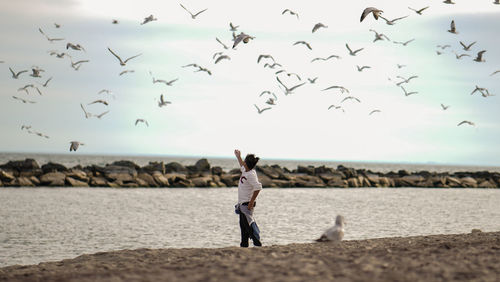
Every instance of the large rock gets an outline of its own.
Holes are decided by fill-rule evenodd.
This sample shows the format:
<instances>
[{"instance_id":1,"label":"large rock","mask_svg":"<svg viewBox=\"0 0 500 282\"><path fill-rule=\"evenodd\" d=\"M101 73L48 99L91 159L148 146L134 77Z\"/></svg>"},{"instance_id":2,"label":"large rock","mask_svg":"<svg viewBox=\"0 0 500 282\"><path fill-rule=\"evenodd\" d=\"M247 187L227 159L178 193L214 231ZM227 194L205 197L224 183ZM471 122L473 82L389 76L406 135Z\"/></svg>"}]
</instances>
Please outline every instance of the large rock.
<instances>
[{"instance_id":1,"label":"large rock","mask_svg":"<svg viewBox=\"0 0 500 282\"><path fill-rule=\"evenodd\" d=\"M99 176L93 176L91 177L90 178L90 186L95 187L109 187L109 183L106 179L106 178Z\"/></svg>"},{"instance_id":2,"label":"large rock","mask_svg":"<svg viewBox=\"0 0 500 282\"><path fill-rule=\"evenodd\" d=\"M45 174L52 172L64 172L68 171L68 168L61 164L50 162L41 166L41 168L43 172Z\"/></svg>"},{"instance_id":3,"label":"large rock","mask_svg":"<svg viewBox=\"0 0 500 282\"><path fill-rule=\"evenodd\" d=\"M161 187L168 187L170 186L170 182L168 178L160 172L156 171L157 172L153 172L152 176L155 182Z\"/></svg>"},{"instance_id":4,"label":"large rock","mask_svg":"<svg viewBox=\"0 0 500 282\"><path fill-rule=\"evenodd\" d=\"M263 187L273 187L273 183L272 179L268 176L264 174L258 174L258 179L260 183L261 183Z\"/></svg>"},{"instance_id":5,"label":"large rock","mask_svg":"<svg viewBox=\"0 0 500 282\"><path fill-rule=\"evenodd\" d=\"M0 180L4 181L2 182L7 182L7 183L12 181L16 178L15 177L12 173L5 171L1 169L0 170Z\"/></svg>"},{"instance_id":6,"label":"large rock","mask_svg":"<svg viewBox=\"0 0 500 282\"><path fill-rule=\"evenodd\" d=\"M147 173L139 173L136 179L137 183L141 186L154 187L159 187L158 183L155 180L153 176ZM158 170L157 174L158 172L161 176L161 174Z\"/></svg>"},{"instance_id":7,"label":"large rock","mask_svg":"<svg viewBox=\"0 0 500 282\"><path fill-rule=\"evenodd\" d=\"M357 172L356 170L352 168L348 168L342 165L338 165L337 170L341 172L345 175L345 178L348 178L357 177Z\"/></svg>"},{"instance_id":8,"label":"large rock","mask_svg":"<svg viewBox=\"0 0 500 282\"><path fill-rule=\"evenodd\" d=\"M270 187L277 187L286 188L293 187L288 180L274 179L272 179L272 186Z\"/></svg>"},{"instance_id":9,"label":"large rock","mask_svg":"<svg viewBox=\"0 0 500 282\"><path fill-rule=\"evenodd\" d=\"M55 186L59 187L63 187L65 184L66 175L64 173L60 172L53 172L42 175L40 178L40 181L41 185L55 187Z\"/></svg>"},{"instance_id":10,"label":"large rock","mask_svg":"<svg viewBox=\"0 0 500 282\"><path fill-rule=\"evenodd\" d=\"M159 172L163 174L165 174L165 167L164 162L149 162L149 164L141 168L141 170L150 174L153 174L154 171Z\"/></svg>"},{"instance_id":11,"label":"large rock","mask_svg":"<svg viewBox=\"0 0 500 282\"><path fill-rule=\"evenodd\" d=\"M271 167L267 165L263 165L265 166L257 166L256 171L259 172L259 177L262 173L263 174L267 176L272 179L279 179L280 177L280 172Z\"/></svg>"},{"instance_id":12,"label":"large rock","mask_svg":"<svg viewBox=\"0 0 500 282\"><path fill-rule=\"evenodd\" d=\"M186 167L177 162L172 162L165 165L165 172L168 173L176 173L174 172L186 174L188 171Z\"/></svg>"},{"instance_id":13,"label":"large rock","mask_svg":"<svg viewBox=\"0 0 500 282\"><path fill-rule=\"evenodd\" d=\"M124 182L122 183L130 182L134 182L134 180L137 176L137 172L135 168L127 167L129 166L123 166L109 165L105 167L104 168L104 176L109 180L113 182Z\"/></svg>"},{"instance_id":14,"label":"large rock","mask_svg":"<svg viewBox=\"0 0 500 282\"><path fill-rule=\"evenodd\" d=\"M66 181L69 186L74 187L89 187L88 183L83 181L78 180L71 177L66 177Z\"/></svg>"},{"instance_id":15,"label":"large rock","mask_svg":"<svg viewBox=\"0 0 500 282\"><path fill-rule=\"evenodd\" d=\"M238 183L241 173L235 174L231 174L227 173L229 174L223 174L221 177L221 181L229 187L237 187L238 185Z\"/></svg>"},{"instance_id":16,"label":"large rock","mask_svg":"<svg viewBox=\"0 0 500 282\"><path fill-rule=\"evenodd\" d=\"M380 184L380 176L376 174L366 173L368 174L365 174L366 179L374 186L376 186Z\"/></svg>"},{"instance_id":17,"label":"large rock","mask_svg":"<svg viewBox=\"0 0 500 282\"><path fill-rule=\"evenodd\" d=\"M297 173L302 174L314 175L315 168L313 167L315 166L303 166L299 165L297 168Z\"/></svg>"},{"instance_id":18,"label":"large rock","mask_svg":"<svg viewBox=\"0 0 500 282\"><path fill-rule=\"evenodd\" d=\"M330 187L347 188L349 186L347 180L343 180L342 178L333 178L327 182L327 186Z\"/></svg>"},{"instance_id":19,"label":"large rock","mask_svg":"<svg viewBox=\"0 0 500 282\"><path fill-rule=\"evenodd\" d=\"M82 171L84 170L80 170L73 168L69 171L68 171L65 173L67 177L70 177L79 181L81 181L87 183L89 182L89 177L86 172Z\"/></svg>"},{"instance_id":20,"label":"large rock","mask_svg":"<svg viewBox=\"0 0 500 282\"><path fill-rule=\"evenodd\" d=\"M17 173L21 172L25 172L32 171L37 169L41 169L37 162L33 159L28 158L24 160L14 161L9 161L8 163L1 165L0 166L1 169L12 171L16 171Z\"/></svg>"},{"instance_id":21,"label":"large rock","mask_svg":"<svg viewBox=\"0 0 500 282\"><path fill-rule=\"evenodd\" d=\"M31 176L30 178L29 176L29 180L36 186L39 186L40 185L40 181L37 177L33 176Z\"/></svg>"},{"instance_id":22,"label":"large rock","mask_svg":"<svg viewBox=\"0 0 500 282\"><path fill-rule=\"evenodd\" d=\"M211 168L211 172L213 175L217 175L219 176L223 174L224 173L223 169L219 166L216 166Z\"/></svg>"},{"instance_id":23,"label":"large rock","mask_svg":"<svg viewBox=\"0 0 500 282\"><path fill-rule=\"evenodd\" d=\"M460 179L462 187L471 188L476 188L477 186L477 181L473 178L469 176L468 177L464 177Z\"/></svg>"},{"instance_id":24,"label":"large rock","mask_svg":"<svg viewBox=\"0 0 500 282\"><path fill-rule=\"evenodd\" d=\"M449 187L461 187L461 182L458 178L450 176L446 177L446 182Z\"/></svg>"},{"instance_id":25,"label":"large rock","mask_svg":"<svg viewBox=\"0 0 500 282\"><path fill-rule=\"evenodd\" d=\"M482 188L495 188L498 186L491 181L488 181L486 180L484 181L480 183L479 183L477 187Z\"/></svg>"},{"instance_id":26,"label":"large rock","mask_svg":"<svg viewBox=\"0 0 500 282\"><path fill-rule=\"evenodd\" d=\"M359 186L359 181L357 177L350 177L352 178L348 178L347 181L349 187L359 187L360 185Z\"/></svg>"},{"instance_id":27,"label":"large rock","mask_svg":"<svg viewBox=\"0 0 500 282\"><path fill-rule=\"evenodd\" d=\"M212 177L206 176L204 177L198 177L190 179L195 187L210 187L213 181Z\"/></svg>"},{"instance_id":28,"label":"large rock","mask_svg":"<svg viewBox=\"0 0 500 282\"><path fill-rule=\"evenodd\" d=\"M119 160L121 161L116 161L111 164L111 166L114 166L127 167L131 169L138 170L140 169L140 166L131 161L125 160Z\"/></svg>"},{"instance_id":29,"label":"large rock","mask_svg":"<svg viewBox=\"0 0 500 282\"><path fill-rule=\"evenodd\" d=\"M320 177L311 175L301 174L296 176L295 185L297 187L321 188L326 187L326 185Z\"/></svg>"},{"instance_id":30,"label":"large rock","mask_svg":"<svg viewBox=\"0 0 500 282\"><path fill-rule=\"evenodd\" d=\"M199 160L195 163L196 170L199 172L210 171L210 165L207 159L204 158Z\"/></svg>"}]
</instances>

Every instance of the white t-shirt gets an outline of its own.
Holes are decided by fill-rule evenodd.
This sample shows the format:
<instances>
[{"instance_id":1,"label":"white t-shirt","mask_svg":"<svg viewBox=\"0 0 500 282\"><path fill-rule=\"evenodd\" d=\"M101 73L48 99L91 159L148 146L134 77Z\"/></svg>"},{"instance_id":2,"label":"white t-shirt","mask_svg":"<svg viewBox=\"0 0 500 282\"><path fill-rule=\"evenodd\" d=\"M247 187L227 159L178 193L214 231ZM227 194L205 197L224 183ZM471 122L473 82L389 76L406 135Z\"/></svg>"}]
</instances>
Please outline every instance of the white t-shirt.
<instances>
[{"instance_id":1,"label":"white t-shirt","mask_svg":"<svg viewBox=\"0 0 500 282\"><path fill-rule=\"evenodd\" d=\"M253 192L262 189L262 185L259 181L255 169L249 170L251 171L246 171L245 167L242 165L241 170L242 173L239 180L238 189L238 203L250 202Z\"/></svg>"}]
</instances>

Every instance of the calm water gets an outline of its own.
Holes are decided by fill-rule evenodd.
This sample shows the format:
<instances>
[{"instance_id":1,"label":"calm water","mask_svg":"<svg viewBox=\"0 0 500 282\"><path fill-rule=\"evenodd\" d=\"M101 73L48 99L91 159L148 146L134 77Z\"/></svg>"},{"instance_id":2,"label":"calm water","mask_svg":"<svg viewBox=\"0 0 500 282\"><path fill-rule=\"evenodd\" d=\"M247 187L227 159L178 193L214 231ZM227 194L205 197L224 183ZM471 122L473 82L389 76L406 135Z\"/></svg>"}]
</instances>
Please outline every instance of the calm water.
<instances>
[{"instance_id":1,"label":"calm water","mask_svg":"<svg viewBox=\"0 0 500 282\"><path fill-rule=\"evenodd\" d=\"M40 262L70 258L86 253L124 249L147 248L213 247L239 246L238 216L234 214L234 205L237 195L236 188L206 189L161 189L23 188L1 188L0 193L0 266L16 264L35 264ZM474 227L486 231L500 231L500 190L472 189L265 189L259 196L255 215L261 230L263 243L267 245L301 242L310 242L328 228L337 214L343 214L347 222L345 240L382 237L471 232Z\"/></svg>"},{"instance_id":2,"label":"calm water","mask_svg":"<svg viewBox=\"0 0 500 282\"><path fill-rule=\"evenodd\" d=\"M68 167L73 167L77 165L85 166L93 164L102 166L120 160L130 160L141 166L147 165L150 161L178 162L184 165L194 165L196 161L201 158L163 156L125 156L99 155L65 154L40 154L18 153L0 153L0 165L12 160L23 160L26 158L33 158L41 165L50 162L54 162L62 164ZM397 171L401 169L407 170L411 172L424 170L437 172L476 171L495 171L500 172L500 167L482 166L467 166L449 165L427 164L413 164L362 162L351 162L303 160L275 160L263 158L259 162L260 165L272 165L277 164L290 170L296 169L298 165L308 166L307 165L319 166L323 165L335 168L341 164L347 167L352 167L356 169L369 169L376 172L382 172ZM234 168L239 168L235 158L208 158L209 163L213 166L219 166L228 171Z\"/></svg>"}]
</instances>

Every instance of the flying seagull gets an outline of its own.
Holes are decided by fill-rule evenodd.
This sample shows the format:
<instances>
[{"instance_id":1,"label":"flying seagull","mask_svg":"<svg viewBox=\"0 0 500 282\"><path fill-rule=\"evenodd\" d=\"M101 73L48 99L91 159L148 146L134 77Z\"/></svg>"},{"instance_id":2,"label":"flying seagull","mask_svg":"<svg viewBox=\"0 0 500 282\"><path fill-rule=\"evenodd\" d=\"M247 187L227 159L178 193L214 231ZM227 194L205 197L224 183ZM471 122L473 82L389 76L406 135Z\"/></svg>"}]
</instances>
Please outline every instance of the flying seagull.
<instances>
[{"instance_id":1,"label":"flying seagull","mask_svg":"<svg viewBox=\"0 0 500 282\"><path fill-rule=\"evenodd\" d=\"M71 141L70 144L71 144L70 147L70 152L72 151L76 151L79 147L80 145L84 146L82 145L86 145L85 144L78 141Z\"/></svg>"},{"instance_id":2,"label":"flying seagull","mask_svg":"<svg viewBox=\"0 0 500 282\"><path fill-rule=\"evenodd\" d=\"M59 28L62 26L60 24L54 23L55 28Z\"/></svg>"},{"instance_id":3,"label":"flying seagull","mask_svg":"<svg viewBox=\"0 0 500 282\"><path fill-rule=\"evenodd\" d=\"M293 90L294 90L299 87L304 85L305 84L307 83L305 82L304 82L300 84L294 86L290 88L289 88L285 85L283 84L279 78L280 77L276 77L277 81L284 87L285 91L285 95L292 94Z\"/></svg>"},{"instance_id":4,"label":"flying seagull","mask_svg":"<svg viewBox=\"0 0 500 282\"><path fill-rule=\"evenodd\" d=\"M386 18L382 16L379 17L385 20L387 25L394 25L396 21L403 19L407 17L409 17L407 16L409 15L397 18L390 20L389 20Z\"/></svg>"},{"instance_id":5,"label":"flying seagull","mask_svg":"<svg viewBox=\"0 0 500 282\"><path fill-rule=\"evenodd\" d=\"M298 41L296 42L292 45L303 44L309 49L312 50L311 46L310 45L310 44L305 41Z\"/></svg>"},{"instance_id":6,"label":"flying seagull","mask_svg":"<svg viewBox=\"0 0 500 282\"><path fill-rule=\"evenodd\" d=\"M71 66L74 70L78 71L81 66L82 63L86 63L90 61L88 60L82 60L75 62L74 63L71 59Z\"/></svg>"},{"instance_id":7,"label":"flying seagull","mask_svg":"<svg viewBox=\"0 0 500 282\"><path fill-rule=\"evenodd\" d=\"M445 45L437 45L437 47L443 49L444 50L446 48L451 47L451 45L447 45L449 44Z\"/></svg>"},{"instance_id":8,"label":"flying seagull","mask_svg":"<svg viewBox=\"0 0 500 282\"><path fill-rule=\"evenodd\" d=\"M11 67L9 67L9 69L12 74L12 78L17 79L18 79L19 75L25 72L28 72L28 70L22 70L18 72L17 73L13 71Z\"/></svg>"},{"instance_id":9,"label":"flying seagull","mask_svg":"<svg viewBox=\"0 0 500 282\"><path fill-rule=\"evenodd\" d=\"M274 62L275 62L274 58L270 55L264 54L262 54L258 56L257 63L260 63L261 59L265 58L268 59L272 59L273 61Z\"/></svg>"},{"instance_id":10,"label":"flying seagull","mask_svg":"<svg viewBox=\"0 0 500 282\"><path fill-rule=\"evenodd\" d=\"M114 52L108 47L107 49L118 59L121 66L125 66L128 61L141 55L142 55L142 53L128 58L124 61Z\"/></svg>"},{"instance_id":11,"label":"flying seagull","mask_svg":"<svg viewBox=\"0 0 500 282\"><path fill-rule=\"evenodd\" d=\"M405 96L409 96L414 94L418 94L419 93L415 91L411 92L407 92L407 90L402 86L400 86L401 88L404 92Z\"/></svg>"},{"instance_id":12,"label":"flying seagull","mask_svg":"<svg viewBox=\"0 0 500 282\"><path fill-rule=\"evenodd\" d=\"M232 48L233 50L242 40L244 44L248 43L250 39L252 39L256 38L242 32L234 38L234 42Z\"/></svg>"},{"instance_id":13,"label":"flying seagull","mask_svg":"<svg viewBox=\"0 0 500 282\"><path fill-rule=\"evenodd\" d=\"M492 76L498 73L500 73L500 70L496 70L498 71L494 71L490 76ZM499 1L500 1L500 0L499 0Z\"/></svg>"},{"instance_id":14,"label":"flying seagull","mask_svg":"<svg viewBox=\"0 0 500 282\"><path fill-rule=\"evenodd\" d=\"M230 28L230 31L234 32L238 30L237 29L240 27L238 26L233 25L233 23L231 22L229 24Z\"/></svg>"},{"instance_id":15,"label":"flying seagull","mask_svg":"<svg viewBox=\"0 0 500 282\"><path fill-rule=\"evenodd\" d=\"M461 41L460 42L460 43L465 51L469 51L472 46L477 42L475 41L471 43L472 44L467 45Z\"/></svg>"},{"instance_id":16,"label":"flying seagull","mask_svg":"<svg viewBox=\"0 0 500 282\"><path fill-rule=\"evenodd\" d=\"M136 119L135 123L136 127L139 122L145 123L149 128L149 125L147 121L148 120L142 119Z\"/></svg>"},{"instance_id":17,"label":"flying seagull","mask_svg":"<svg viewBox=\"0 0 500 282\"><path fill-rule=\"evenodd\" d=\"M361 72L365 69L370 68L372 67L369 66L364 66L360 67L359 65L356 65L358 71Z\"/></svg>"},{"instance_id":18,"label":"flying seagull","mask_svg":"<svg viewBox=\"0 0 500 282\"><path fill-rule=\"evenodd\" d=\"M373 110L368 114L371 115L374 113L381 112L381 110L376 109L374 110Z\"/></svg>"},{"instance_id":19,"label":"flying seagull","mask_svg":"<svg viewBox=\"0 0 500 282\"><path fill-rule=\"evenodd\" d=\"M92 114L86 111L83 105L80 103L80 105L85 115L86 120L87 119L93 116L92 115Z\"/></svg>"},{"instance_id":20,"label":"flying seagull","mask_svg":"<svg viewBox=\"0 0 500 282\"><path fill-rule=\"evenodd\" d=\"M25 93L29 95L28 87L29 88L34 88L34 85L32 84L29 84L25 85L25 86L18 89L17 91L24 91L27 92Z\"/></svg>"},{"instance_id":21,"label":"flying seagull","mask_svg":"<svg viewBox=\"0 0 500 282\"><path fill-rule=\"evenodd\" d=\"M459 56L459 54L455 52L456 59L460 59L465 56L469 56L470 58L470 55L468 54L460 54Z\"/></svg>"},{"instance_id":22,"label":"flying seagull","mask_svg":"<svg viewBox=\"0 0 500 282\"><path fill-rule=\"evenodd\" d=\"M390 40L387 36L372 29L368 30L371 31L375 33L375 39L372 41L375 42L379 40L383 40L384 38L388 41L390 41Z\"/></svg>"},{"instance_id":23,"label":"flying seagull","mask_svg":"<svg viewBox=\"0 0 500 282\"><path fill-rule=\"evenodd\" d=\"M119 76L123 76L121 75L128 73L133 73L136 71L134 70L125 70L121 72L120 71Z\"/></svg>"},{"instance_id":24,"label":"flying seagull","mask_svg":"<svg viewBox=\"0 0 500 282\"><path fill-rule=\"evenodd\" d=\"M191 15L192 19L196 19L197 16L203 12L207 10L207 9L202 10L194 14L191 12L181 4L179 5Z\"/></svg>"},{"instance_id":25,"label":"flying seagull","mask_svg":"<svg viewBox=\"0 0 500 282\"><path fill-rule=\"evenodd\" d=\"M80 51L85 51L85 49L79 44L75 44L68 42L66 45L66 49L72 48L70 49Z\"/></svg>"},{"instance_id":26,"label":"flying seagull","mask_svg":"<svg viewBox=\"0 0 500 282\"><path fill-rule=\"evenodd\" d=\"M39 28L39 32L46 37L46 39L50 42L57 41L61 41L65 39L63 38L51 38L46 35L41 28Z\"/></svg>"},{"instance_id":27,"label":"flying seagull","mask_svg":"<svg viewBox=\"0 0 500 282\"><path fill-rule=\"evenodd\" d=\"M454 34L458 34L458 32L456 30L456 26L454 20L452 20L450 26L450 30L447 31Z\"/></svg>"},{"instance_id":28,"label":"flying seagull","mask_svg":"<svg viewBox=\"0 0 500 282\"><path fill-rule=\"evenodd\" d=\"M422 15L422 12L428 8L430 7L428 6L423 8L422 8L418 10L416 9L414 9L410 7L408 7L409 9L420 15Z\"/></svg>"},{"instance_id":29,"label":"flying seagull","mask_svg":"<svg viewBox=\"0 0 500 282\"><path fill-rule=\"evenodd\" d=\"M99 119L103 118L101 117L108 113L110 112L108 111L106 111L98 115L93 115Z\"/></svg>"},{"instance_id":30,"label":"flying seagull","mask_svg":"<svg viewBox=\"0 0 500 282\"><path fill-rule=\"evenodd\" d=\"M489 90L483 87L480 87L476 85L474 90L471 93L472 96L475 92L479 91L483 97L494 96L489 93Z\"/></svg>"},{"instance_id":31,"label":"flying seagull","mask_svg":"<svg viewBox=\"0 0 500 282\"><path fill-rule=\"evenodd\" d=\"M361 48L354 51L353 52L347 43L346 44L346 48L348 49L349 53L351 56L355 56L358 52L362 51L365 48Z\"/></svg>"},{"instance_id":32,"label":"flying seagull","mask_svg":"<svg viewBox=\"0 0 500 282\"><path fill-rule=\"evenodd\" d=\"M290 15L294 15L298 18L296 19L299 19L299 17L298 13L295 12L290 10L291 9L285 9L284 11L283 9L282 15L283 15L288 12Z\"/></svg>"},{"instance_id":33,"label":"flying seagull","mask_svg":"<svg viewBox=\"0 0 500 282\"><path fill-rule=\"evenodd\" d=\"M223 55L219 56L215 61L215 65L216 64L222 60L224 59L231 60L231 58L227 55Z\"/></svg>"},{"instance_id":34,"label":"flying seagull","mask_svg":"<svg viewBox=\"0 0 500 282\"><path fill-rule=\"evenodd\" d=\"M317 77L316 77L312 79L311 78L307 78L310 83L313 84L317 82L315 81L319 78Z\"/></svg>"},{"instance_id":35,"label":"flying seagull","mask_svg":"<svg viewBox=\"0 0 500 282\"><path fill-rule=\"evenodd\" d=\"M320 237L320 238L316 239L317 242L339 242L343 239L344 235L344 230L345 220L343 216L341 215L337 215L334 226L326 230Z\"/></svg>"},{"instance_id":36,"label":"flying seagull","mask_svg":"<svg viewBox=\"0 0 500 282\"><path fill-rule=\"evenodd\" d=\"M450 105L446 106L443 104L441 104L441 106L443 110L447 110L450 106L448 106Z\"/></svg>"},{"instance_id":37,"label":"flying seagull","mask_svg":"<svg viewBox=\"0 0 500 282\"><path fill-rule=\"evenodd\" d=\"M355 100L359 103L361 103L361 101L357 98L353 96L348 96L344 98L341 102L342 104L344 101L351 100Z\"/></svg>"},{"instance_id":38,"label":"flying seagull","mask_svg":"<svg viewBox=\"0 0 500 282\"><path fill-rule=\"evenodd\" d=\"M477 57L474 60L474 61L479 62L485 62L482 57L483 55L486 51L487 50L483 50L477 53Z\"/></svg>"},{"instance_id":39,"label":"flying seagull","mask_svg":"<svg viewBox=\"0 0 500 282\"><path fill-rule=\"evenodd\" d=\"M419 77L415 75L413 76L412 76L407 79L401 76L398 76L396 77L401 79L403 80L395 85L399 86L404 83L409 83L411 79L417 78Z\"/></svg>"},{"instance_id":40,"label":"flying seagull","mask_svg":"<svg viewBox=\"0 0 500 282\"><path fill-rule=\"evenodd\" d=\"M335 58L340 59L340 56L336 55L331 55L326 58L323 58L319 57L312 59L311 62L317 61L319 60L326 61L332 58Z\"/></svg>"},{"instance_id":41,"label":"flying seagull","mask_svg":"<svg viewBox=\"0 0 500 282\"><path fill-rule=\"evenodd\" d=\"M332 106L331 104L328 108L328 110L332 109L332 108L337 110L338 109L342 110L345 114L345 110L340 106L337 106L332 104Z\"/></svg>"},{"instance_id":42,"label":"flying seagull","mask_svg":"<svg viewBox=\"0 0 500 282\"><path fill-rule=\"evenodd\" d=\"M415 40L416 39L413 39L409 40L405 42L393 41L395 44L400 44L404 46L408 46L406 45L408 44Z\"/></svg>"},{"instance_id":43,"label":"flying seagull","mask_svg":"<svg viewBox=\"0 0 500 282\"><path fill-rule=\"evenodd\" d=\"M454 4L456 3L451 0L444 0L443 3L448 4Z\"/></svg>"},{"instance_id":44,"label":"flying seagull","mask_svg":"<svg viewBox=\"0 0 500 282\"><path fill-rule=\"evenodd\" d=\"M36 102L24 99L14 96L12 96L13 98L20 101L24 103L29 103L33 104L36 103Z\"/></svg>"},{"instance_id":45,"label":"flying seagull","mask_svg":"<svg viewBox=\"0 0 500 282\"><path fill-rule=\"evenodd\" d=\"M316 32L319 28L327 28L329 27L321 23L316 23L318 24L315 24L312 30L312 33Z\"/></svg>"},{"instance_id":46,"label":"flying seagull","mask_svg":"<svg viewBox=\"0 0 500 282\"><path fill-rule=\"evenodd\" d=\"M476 126L474 125L476 124L470 121L465 120L456 125L459 126L463 124L468 124L472 126Z\"/></svg>"},{"instance_id":47,"label":"flying seagull","mask_svg":"<svg viewBox=\"0 0 500 282\"><path fill-rule=\"evenodd\" d=\"M100 103L105 105L108 106L108 102L104 100L98 99L100 100L96 100L88 104L89 105L97 103Z\"/></svg>"},{"instance_id":48,"label":"flying seagull","mask_svg":"<svg viewBox=\"0 0 500 282\"><path fill-rule=\"evenodd\" d=\"M162 93L160 96L160 101L158 102L158 106L161 107L165 106L169 104L171 104L171 102L169 101L164 100L164 96Z\"/></svg>"},{"instance_id":49,"label":"flying seagull","mask_svg":"<svg viewBox=\"0 0 500 282\"><path fill-rule=\"evenodd\" d=\"M360 22L362 22L367 15L371 13L372 13L375 19L378 20L378 18L383 11L373 7L368 7L363 10L363 11L360 18Z\"/></svg>"},{"instance_id":50,"label":"flying seagull","mask_svg":"<svg viewBox=\"0 0 500 282\"><path fill-rule=\"evenodd\" d=\"M265 69L267 67L273 69L278 66L281 67L282 67L282 65L278 63L268 64L270 63L265 63L264 66Z\"/></svg>"},{"instance_id":51,"label":"flying seagull","mask_svg":"<svg viewBox=\"0 0 500 282\"><path fill-rule=\"evenodd\" d=\"M258 112L260 114L265 111L271 109L271 107L268 107L261 109L255 104L254 105Z\"/></svg>"},{"instance_id":52,"label":"flying seagull","mask_svg":"<svg viewBox=\"0 0 500 282\"><path fill-rule=\"evenodd\" d=\"M52 77L51 77L43 84L39 83L41 85L43 86L41 87L47 87L48 83L52 80Z\"/></svg>"},{"instance_id":53,"label":"flying seagull","mask_svg":"<svg viewBox=\"0 0 500 282\"><path fill-rule=\"evenodd\" d=\"M143 22L140 24L142 25L146 24L150 22L158 20L156 19L158 18L153 18L155 17L151 14L150 16L144 18Z\"/></svg>"},{"instance_id":54,"label":"flying seagull","mask_svg":"<svg viewBox=\"0 0 500 282\"><path fill-rule=\"evenodd\" d=\"M341 86L333 85L335 86L331 86L326 88L320 91L324 91L332 89L340 89L340 92L343 93L349 93L349 90L346 88L342 86Z\"/></svg>"}]
</instances>

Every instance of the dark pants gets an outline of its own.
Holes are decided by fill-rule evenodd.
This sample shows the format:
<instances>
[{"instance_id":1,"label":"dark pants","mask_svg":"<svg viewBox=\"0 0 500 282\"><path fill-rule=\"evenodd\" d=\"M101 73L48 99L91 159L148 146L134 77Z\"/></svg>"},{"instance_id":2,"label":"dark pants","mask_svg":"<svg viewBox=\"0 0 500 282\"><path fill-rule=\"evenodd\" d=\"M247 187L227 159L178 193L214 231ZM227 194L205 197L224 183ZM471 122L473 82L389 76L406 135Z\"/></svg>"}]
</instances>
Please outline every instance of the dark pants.
<instances>
[{"instance_id":1,"label":"dark pants","mask_svg":"<svg viewBox=\"0 0 500 282\"><path fill-rule=\"evenodd\" d=\"M240 247L248 247L249 245L249 239L252 239L254 246L258 246L259 247L263 245L260 241L260 231L256 223L252 222L249 226L246 213L248 213L248 209L247 206L241 206L240 208L239 217L239 221L241 232L241 240Z\"/></svg>"}]
</instances>

